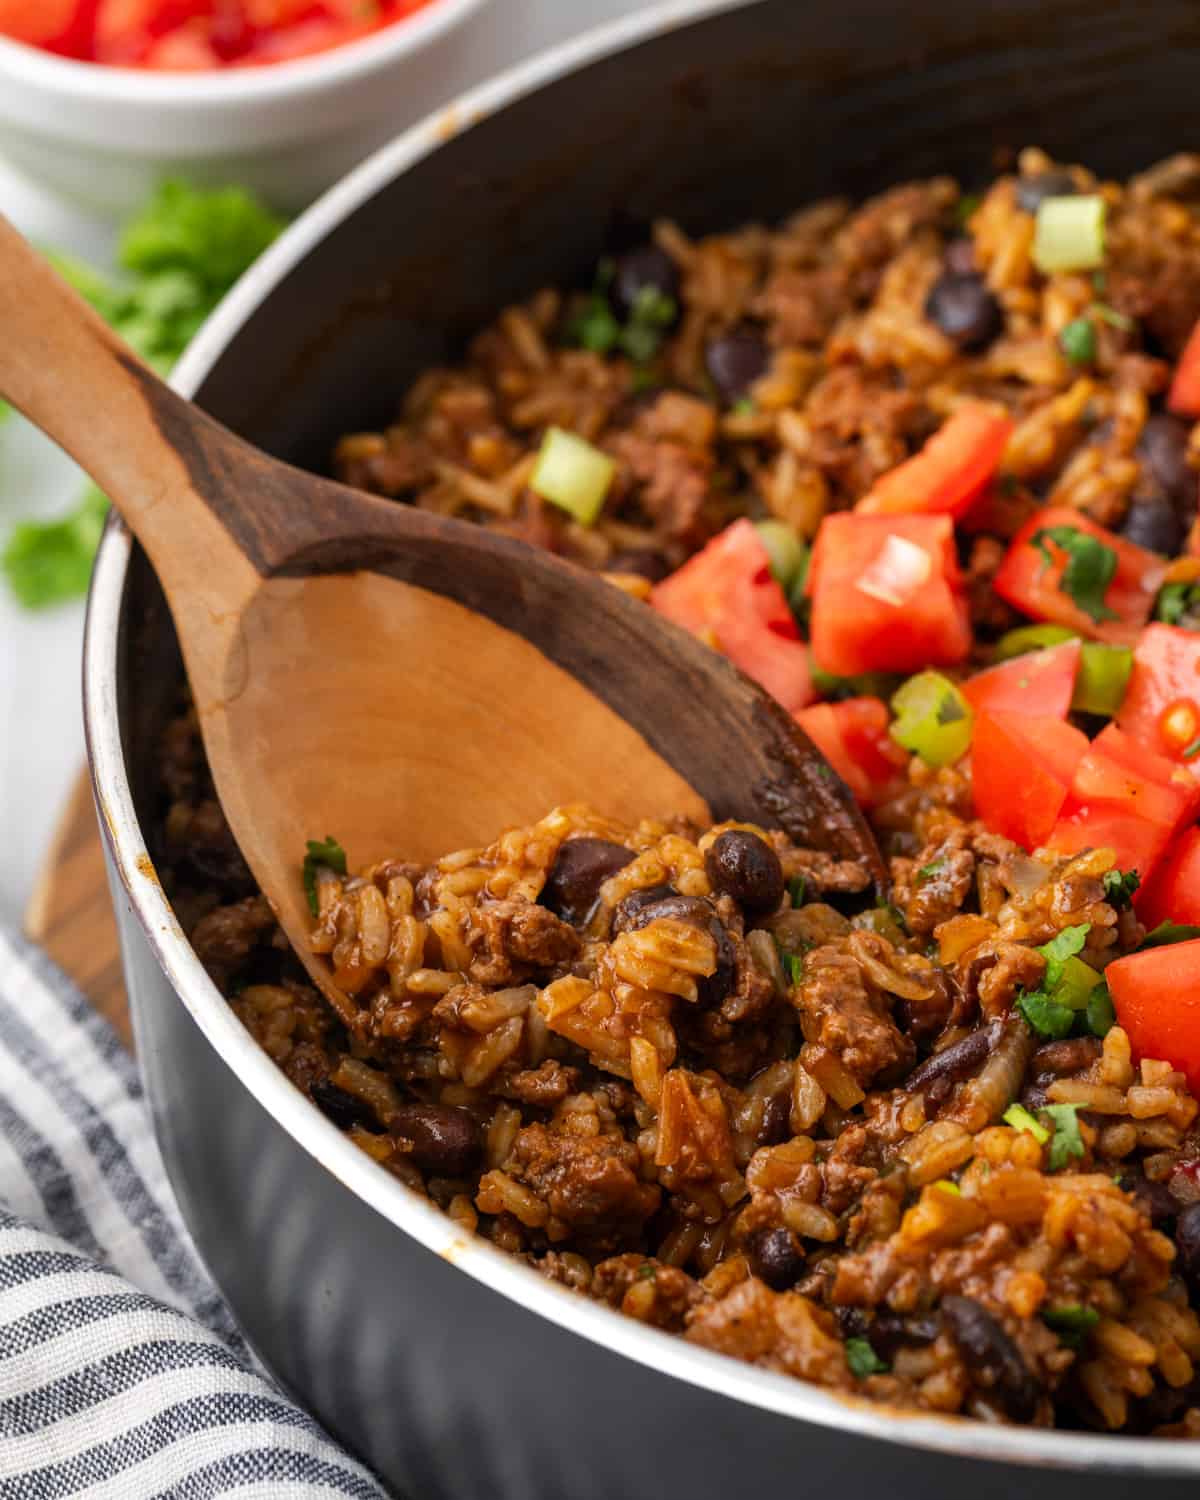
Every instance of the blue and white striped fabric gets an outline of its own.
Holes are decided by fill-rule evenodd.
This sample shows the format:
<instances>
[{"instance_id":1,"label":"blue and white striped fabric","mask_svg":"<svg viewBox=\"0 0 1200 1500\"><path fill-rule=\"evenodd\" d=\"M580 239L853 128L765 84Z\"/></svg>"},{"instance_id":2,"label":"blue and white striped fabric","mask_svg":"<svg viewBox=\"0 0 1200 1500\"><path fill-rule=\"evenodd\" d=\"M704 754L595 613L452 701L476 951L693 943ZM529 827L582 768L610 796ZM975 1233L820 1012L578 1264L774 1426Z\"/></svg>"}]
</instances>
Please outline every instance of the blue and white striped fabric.
<instances>
[{"instance_id":1,"label":"blue and white striped fabric","mask_svg":"<svg viewBox=\"0 0 1200 1500\"><path fill-rule=\"evenodd\" d=\"M108 1026L55 967L25 941L0 929L0 1500L192 1500L327 1497L385 1500L386 1490L257 1370L224 1304L198 1262L170 1193L133 1062Z\"/></svg>"}]
</instances>

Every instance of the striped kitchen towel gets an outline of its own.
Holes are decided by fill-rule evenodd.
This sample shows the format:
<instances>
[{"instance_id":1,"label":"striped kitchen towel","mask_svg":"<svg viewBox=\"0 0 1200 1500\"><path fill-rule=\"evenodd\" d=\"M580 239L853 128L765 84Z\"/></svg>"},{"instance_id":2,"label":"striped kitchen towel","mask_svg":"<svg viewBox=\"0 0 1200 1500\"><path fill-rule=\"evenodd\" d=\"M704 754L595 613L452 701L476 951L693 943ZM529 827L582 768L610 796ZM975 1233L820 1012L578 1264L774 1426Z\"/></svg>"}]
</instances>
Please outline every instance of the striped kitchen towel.
<instances>
[{"instance_id":1,"label":"striped kitchen towel","mask_svg":"<svg viewBox=\"0 0 1200 1500\"><path fill-rule=\"evenodd\" d=\"M133 1062L109 1027L44 955L19 937L0 929L0 1500L208 1500L212 1497L351 1497L385 1500L386 1490L257 1369L226 1307L199 1263L170 1193Z\"/></svg>"}]
</instances>

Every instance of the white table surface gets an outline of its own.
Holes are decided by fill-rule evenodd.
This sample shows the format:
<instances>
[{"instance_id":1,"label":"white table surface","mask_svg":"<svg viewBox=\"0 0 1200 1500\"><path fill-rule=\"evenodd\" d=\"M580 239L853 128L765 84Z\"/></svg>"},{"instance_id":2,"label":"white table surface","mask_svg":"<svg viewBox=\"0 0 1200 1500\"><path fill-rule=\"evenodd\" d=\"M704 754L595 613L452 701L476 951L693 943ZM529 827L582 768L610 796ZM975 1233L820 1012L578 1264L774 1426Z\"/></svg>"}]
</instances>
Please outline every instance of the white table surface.
<instances>
[{"instance_id":1,"label":"white table surface","mask_svg":"<svg viewBox=\"0 0 1200 1500\"><path fill-rule=\"evenodd\" d=\"M27 614L0 586L0 851L0 919L19 917L56 823L62 802L84 758L79 689L83 605ZM454 75L424 77L420 89L408 93L395 121L398 131L449 98L515 60L607 20L643 8L649 0L495 0L473 24ZM6 537L16 519L29 516L50 518L70 508L80 492L79 473L40 435L12 420L0 432L0 538ZM0 209L35 240L105 263L112 247L106 226L86 219L7 168L0 159Z\"/></svg>"}]
</instances>

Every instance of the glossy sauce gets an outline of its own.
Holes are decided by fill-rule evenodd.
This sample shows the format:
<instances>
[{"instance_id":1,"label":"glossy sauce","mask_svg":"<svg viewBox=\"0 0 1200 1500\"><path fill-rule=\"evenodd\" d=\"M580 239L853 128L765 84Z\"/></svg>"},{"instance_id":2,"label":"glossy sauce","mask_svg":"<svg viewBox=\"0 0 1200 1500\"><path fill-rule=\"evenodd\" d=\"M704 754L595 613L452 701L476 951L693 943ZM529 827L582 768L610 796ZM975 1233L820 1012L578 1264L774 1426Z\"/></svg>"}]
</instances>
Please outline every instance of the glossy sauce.
<instances>
[{"instance_id":1,"label":"glossy sauce","mask_svg":"<svg viewBox=\"0 0 1200 1500\"><path fill-rule=\"evenodd\" d=\"M300 58L337 47L399 23L434 0L0 0L0 34L66 57L94 63L151 70L185 72L267 65Z\"/></svg>"}]
</instances>

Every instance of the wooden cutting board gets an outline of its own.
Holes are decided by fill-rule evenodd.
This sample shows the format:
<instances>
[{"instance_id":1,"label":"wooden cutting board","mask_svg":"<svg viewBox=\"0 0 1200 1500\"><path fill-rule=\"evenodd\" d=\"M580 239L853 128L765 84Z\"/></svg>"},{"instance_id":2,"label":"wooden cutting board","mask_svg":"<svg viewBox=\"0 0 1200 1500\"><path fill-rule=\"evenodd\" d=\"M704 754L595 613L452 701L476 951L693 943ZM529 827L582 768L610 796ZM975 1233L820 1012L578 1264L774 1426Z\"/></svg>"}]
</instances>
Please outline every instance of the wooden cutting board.
<instances>
[{"instance_id":1,"label":"wooden cutting board","mask_svg":"<svg viewBox=\"0 0 1200 1500\"><path fill-rule=\"evenodd\" d=\"M133 1044L120 957L116 923L112 908L89 777L83 772L71 794L25 915L25 930L71 976L94 1005L112 1023L128 1046Z\"/></svg>"}]
</instances>

